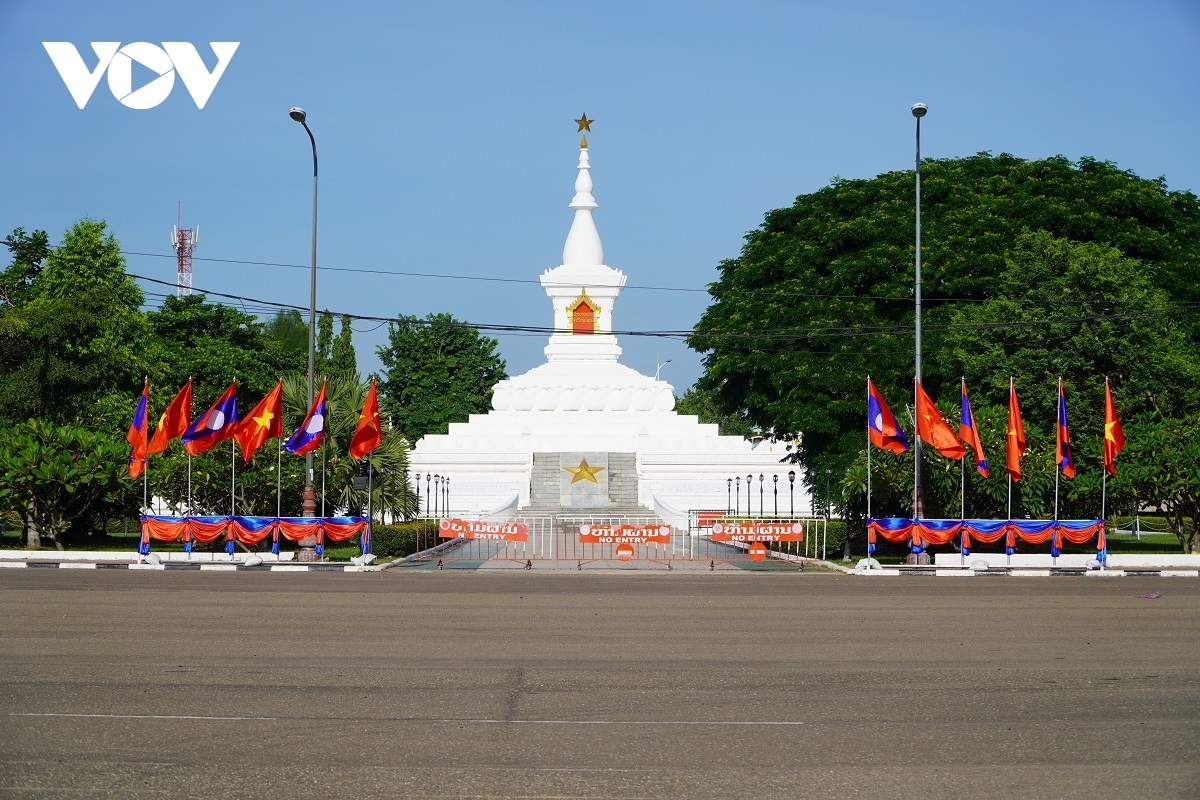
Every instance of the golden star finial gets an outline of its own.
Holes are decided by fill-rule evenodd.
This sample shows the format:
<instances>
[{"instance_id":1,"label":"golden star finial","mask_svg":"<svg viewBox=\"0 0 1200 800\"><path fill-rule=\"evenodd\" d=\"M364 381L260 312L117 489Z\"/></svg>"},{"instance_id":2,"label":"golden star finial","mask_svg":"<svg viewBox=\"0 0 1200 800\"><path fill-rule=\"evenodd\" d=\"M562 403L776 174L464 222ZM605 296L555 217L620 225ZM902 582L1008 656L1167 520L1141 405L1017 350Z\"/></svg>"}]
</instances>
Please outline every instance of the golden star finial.
<instances>
[{"instance_id":1,"label":"golden star finial","mask_svg":"<svg viewBox=\"0 0 1200 800\"><path fill-rule=\"evenodd\" d=\"M585 479L597 484L596 473L606 469L602 466L590 466L584 457L581 461L578 467L563 467L564 470L573 474L571 485Z\"/></svg>"},{"instance_id":2,"label":"golden star finial","mask_svg":"<svg viewBox=\"0 0 1200 800\"><path fill-rule=\"evenodd\" d=\"M585 131L590 132L590 124L596 121L593 119L588 119L585 112L580 118L574 120L578 126L577 132L583 132Z\"/></svg>"}]
</instances>

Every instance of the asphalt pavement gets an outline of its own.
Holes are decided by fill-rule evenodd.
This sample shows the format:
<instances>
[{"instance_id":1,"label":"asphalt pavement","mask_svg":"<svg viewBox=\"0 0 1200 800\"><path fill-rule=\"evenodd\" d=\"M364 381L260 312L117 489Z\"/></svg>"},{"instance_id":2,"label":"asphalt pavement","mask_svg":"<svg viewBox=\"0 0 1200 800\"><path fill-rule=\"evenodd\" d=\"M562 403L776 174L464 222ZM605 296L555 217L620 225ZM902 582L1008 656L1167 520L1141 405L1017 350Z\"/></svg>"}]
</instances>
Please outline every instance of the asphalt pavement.
<instances>
[{"instance_id":1,"label":"asphalt pavement","mask_svg":"<svg viewBox=\"0 0 1200 800\"><path fill-rule=\"evenodd\" d=\"M565 573L395 570L359 574L0 569L0 798L194 797L587 798L1009 798L1013 797L1200 798L1200 765L1194 749L1200 730L1200 581L1168 578L942 579L909 576L884 580L825 573Z\"/></svg>"}]
</instances>

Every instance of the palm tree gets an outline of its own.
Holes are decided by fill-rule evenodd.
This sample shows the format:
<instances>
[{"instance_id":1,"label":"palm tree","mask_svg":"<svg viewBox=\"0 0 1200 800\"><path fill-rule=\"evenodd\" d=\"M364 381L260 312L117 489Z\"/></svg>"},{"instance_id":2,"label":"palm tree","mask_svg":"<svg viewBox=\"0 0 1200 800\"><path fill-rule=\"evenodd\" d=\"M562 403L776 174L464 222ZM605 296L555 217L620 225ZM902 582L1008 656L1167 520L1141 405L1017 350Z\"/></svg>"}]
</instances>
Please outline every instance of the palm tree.
<instances>
[{"instance_id":1,"label":"palm tree","mask_svg":"<svg viewBox=\"0 0 1200 800\"><path fill-rule=\"evenodd\" d=\"M347 453L369 386L356 376L329 376L326 380L327 430L324 444L316 454L323 465L324 479L319 474L314 480L319 504L324 500L324 514L364 514L368 507L367 489L355 487L355 478L367 478L368 460L355 461ZM410 519L418 513L418 498L409 483L407 454L410 444L389 424L384 424L381 443L370 456L373 472L371 506L376 514L389 514L394 518ZM308 410L306 375L296 375L284 379L284 432L298 428Z\"/></svg>"}]
</instances>

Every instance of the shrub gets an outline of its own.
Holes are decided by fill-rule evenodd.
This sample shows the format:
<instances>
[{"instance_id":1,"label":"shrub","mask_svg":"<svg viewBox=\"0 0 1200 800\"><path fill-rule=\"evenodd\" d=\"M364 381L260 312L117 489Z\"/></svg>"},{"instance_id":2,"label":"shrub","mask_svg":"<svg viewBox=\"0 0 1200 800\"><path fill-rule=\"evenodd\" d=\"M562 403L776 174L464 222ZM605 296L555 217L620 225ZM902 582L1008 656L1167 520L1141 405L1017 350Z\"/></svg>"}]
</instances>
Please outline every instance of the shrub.
<instances>
[{"instance_id":1,"label":"shrub","mask_svg":"<svg viewBox=\"0 0 1200 800\"><path fill-rule=\"evenodd\" d=\"M372 551L379 559L391 559L403 557L417 552L420 546L428 547L431 527L435 533L437 524L422 520L389 525L375 524L372 530Z\"/></svg>"}]
</instances>

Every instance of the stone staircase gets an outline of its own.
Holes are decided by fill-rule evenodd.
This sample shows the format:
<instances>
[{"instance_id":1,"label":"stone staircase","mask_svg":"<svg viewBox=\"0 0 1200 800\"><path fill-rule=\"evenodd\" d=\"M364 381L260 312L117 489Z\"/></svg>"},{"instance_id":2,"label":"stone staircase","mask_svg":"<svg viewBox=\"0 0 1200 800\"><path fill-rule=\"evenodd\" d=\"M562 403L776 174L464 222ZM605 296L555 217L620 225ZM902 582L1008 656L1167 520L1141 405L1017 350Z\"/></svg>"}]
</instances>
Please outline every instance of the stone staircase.
<instances>
[{"instance_id":1,"label":"stone staircase","mask_svg":"<svg viewBox=\"0 0 1200 800\"><path fill-rule=\"evenodd\" d=\"M653 510L638 504L638 480L635 453L607 453L608 505L586 508L568 508L560 505L560 490L562 470L559 452L533 453L533 460L530 490L530 504L518 512L522 516L542 516L563 514L593 516L616 517L628 516L641 517L653 516Z\"/></svg>"}]
</instances>

